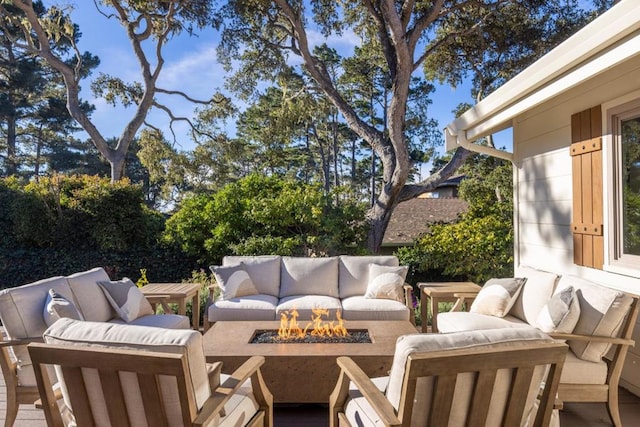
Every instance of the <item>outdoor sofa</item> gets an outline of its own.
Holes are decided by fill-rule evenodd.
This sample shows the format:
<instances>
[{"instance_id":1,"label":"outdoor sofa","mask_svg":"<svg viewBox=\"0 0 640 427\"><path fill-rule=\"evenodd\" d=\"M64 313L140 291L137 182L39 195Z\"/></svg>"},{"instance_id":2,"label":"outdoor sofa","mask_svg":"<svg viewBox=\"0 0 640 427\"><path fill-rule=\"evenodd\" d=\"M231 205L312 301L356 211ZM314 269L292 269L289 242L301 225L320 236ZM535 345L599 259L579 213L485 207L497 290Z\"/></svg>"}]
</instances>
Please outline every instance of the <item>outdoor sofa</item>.
<instances>
[{"instance_id":1,"label":"outdoor sofa","mask_svg":"<svg viewBox=\"0 0 640 427\"><path fill-rule=\"evenodd\" d=\"M493 279L487 282L478 294L458 294L458 298L474 299L468 312L452 311L438 315L438 331L442 333L501 328L537 328L555 338L565 340L569 346L558 390L558 400L569 402L605 402L614 425L621 425L618 404L618 387L621 374L629 347L634 345L632 337L639 309L638 296L615 290L585 279L569 275L560 275L524 266L516 270L515 279Z\"/></svg>"},{"instance_id":2,"label":"outdoor sofa","mask_svg":"<svg viewBox=\"0 0 640 427\"><path fill-rule=\"evenodd\" d=\"M44 331L62 317L88 321L158 327L172 329L190 329L189 317L174 314L154 315L150 304L129 280L111 281L105 270L100 267L66 276L56 276L25 285L6 289L0 291L0 319L4 328L6 339L0 342L0 363L7 388L7 420L15 419L19 403L33 403L37 394L37 386L31 361L27 348L27 344L34 341L42 341Z\"/></svg>"},{"instance_id":3,"label":"outdoor sofa","mask_svg":"<svg viewBox=\"0 0 640 427\"><path fill-rule=\"evenodd\" d=\"M211 266L217 282L213 287L219 289L219 297L210 299L205 312L205 329L211 323L219 321L258 320L279 320L282 313L297 311L302 322L311 319L313 309L327 309L333 315L339 311L344 320L403 320L414 321L411 286L404 283L408 267L400 266L396 256L349 256L345 255L333 257L294 257L265 255L261 256L225 256L221 266Z\"/></svg>"}]
</instances>

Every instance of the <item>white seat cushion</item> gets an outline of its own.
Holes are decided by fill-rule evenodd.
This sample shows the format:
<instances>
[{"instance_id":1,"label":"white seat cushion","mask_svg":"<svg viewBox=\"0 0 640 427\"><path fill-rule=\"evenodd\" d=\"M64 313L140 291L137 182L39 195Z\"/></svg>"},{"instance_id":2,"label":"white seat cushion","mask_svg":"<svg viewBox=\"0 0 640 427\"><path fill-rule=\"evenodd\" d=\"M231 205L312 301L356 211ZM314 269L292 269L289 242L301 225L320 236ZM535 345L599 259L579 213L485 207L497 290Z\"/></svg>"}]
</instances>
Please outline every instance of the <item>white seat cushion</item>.
<instances>
[{"instance_id":1,"label":"white seat cushion","mask_svg":"<svg viewBox=\"0 0 640 427\"><path fill-rule=\"evenodd\" d=\"M570 350L568 350L561 376L561 384L605 384L607 376L607 363L602 360L598 362L591 362L580 359Z\"/></svg>"},{"instance_id":2,"label":"white seat cushion","mask_svg":"<svg viewBox=\"0 0 640 427\"><path fill-rule=\"evenodd\" d=\"M360 296L365 294L369 279L369 264L373 263L384 266L398 266L399 262L396 256L351 256L343 255L339 257L339 295L341 299L347 298L353 296Z\"/></svg>"},{"instance_id":3,"label":"white seat cushion","mask_svg":"<svg viewBox=\"0 0 640 427\"><path fill-rule=\"evenodd\" d=\"M533 327L519 319L508 315L502 318L478 313L458 312L447 312L438 314L437 321L438 331L441 333L446 333L484 329L513 328L528 328L533 329Z\"/></svg>"},{"instance_id":4,"label":"white seat cushion","mask_svg":"<svg viewBox=\"0 0 640 427\"><path fill-rule=\"evenodd\" d=\"M279 302L276 308L276 318L280 319L281 314L288 311L290 315L294 308L299 314L298 320L304 325L304 322L311 321L313 314L313 309L329 309L329 317L323 317L323 320L336 320L336 311L341 311L342 307L339 299L335 297L320 295L300 295L282 298Z\"/></svg>"},{"instance_id":5,"label":"white seat cushion","mask_svg":"<svg viewBox=\"0 0 640 427\"><path fill-rule=\"evenodd\" d=\"M371 405L358 389L351 382L349 389L349 397L344 409L344 414L352 426L367 427L376 427L380 426L380 421L374 409ZM388 384L389 376L383 377L371 378L371 380L378 390L384 393Z\"/></svg>"},{"instance_id":6,"label":"white seat cushion","mask_svg":"<svg viewBox=\"0 0 640 427\"><path fill-rule=\"evenodd\" d=\"M210 322L230 320L276 320L276 307L278 303L278 298L270 295L259 294L226 300L219 300L210 305L207 314Z\"/></svg>"},{"instance_id":7,"label":"white seat cushion","mask_svg":"<svg viewBox=\"0 0 640 427\"><path fill-rule=\"evenodd\" d=\"M161 315L149 315L140 317L128 323L119 318L113 319L108 323L128 324L132 325L163 328L170 329L190 329L190 319L186 316L175 314L165 314Z\"/></svg>"},{"instance_id":8,"label":"white seat cushion","mask_svg":"<svg viewBox=\"0 0 640 427\"><path fill-rule=\"evenodd\" d=\"M411 311L401 302L388 299L372 299L361 296L353 296L342 300L342 315L345 320L410 320Z\"/></svg>"},{"instance_id":9,"label":"white seat cushion","mask_svg":"<svg viewBox=\"0 0 640 427\"><path fill-rule=\"evenodd\" d=\"M219 419L219 424L213 424L221 427L233 427L245 425L256 413L260 409L252 390L251 380L247 380L240 388L230 399L224 406L225 416ZM220 379L222 383L231 376L221 373Z\"/></svg>"}]
</instances>

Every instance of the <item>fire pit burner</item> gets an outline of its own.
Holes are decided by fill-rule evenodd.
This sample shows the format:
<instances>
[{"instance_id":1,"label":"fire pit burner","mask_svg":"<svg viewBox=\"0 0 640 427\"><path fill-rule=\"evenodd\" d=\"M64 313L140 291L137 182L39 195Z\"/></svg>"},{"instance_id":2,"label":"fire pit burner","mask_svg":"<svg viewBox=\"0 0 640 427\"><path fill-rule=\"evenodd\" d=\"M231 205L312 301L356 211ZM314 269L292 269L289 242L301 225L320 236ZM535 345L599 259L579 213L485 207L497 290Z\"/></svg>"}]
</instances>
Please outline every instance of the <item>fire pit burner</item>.
<instances>
[{"instance_id":1,"label":"fire pit burner","mask_svg":"<svg viewBox=\"0 0 640 427\"><path fill-rule=\"evenodd\" d=\"M369 335L368 330L349 330L348 334L344 336L336 335L331 336L327 335L323 335L321 336L308 333L302 337L294 336L296 337L282 338L280 337L277 330L256 330L249 343L254 344L293 343L366 343L370 343L372 342Z\"/></svg>"}]
</instances>

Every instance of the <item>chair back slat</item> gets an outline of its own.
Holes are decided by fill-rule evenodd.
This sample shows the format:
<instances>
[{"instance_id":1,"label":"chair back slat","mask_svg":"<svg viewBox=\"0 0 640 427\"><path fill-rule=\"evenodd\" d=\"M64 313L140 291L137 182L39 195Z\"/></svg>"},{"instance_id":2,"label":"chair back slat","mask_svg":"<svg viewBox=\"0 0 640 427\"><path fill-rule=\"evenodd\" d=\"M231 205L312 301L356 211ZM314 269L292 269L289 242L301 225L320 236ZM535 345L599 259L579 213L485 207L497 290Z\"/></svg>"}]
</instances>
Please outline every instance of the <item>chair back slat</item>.
<instances>
[{"instance_id":1,"label":"chair back slat","mask_svg":"<svg viewBox=\"0 0 640 427\"><path fill-rule=\"evenodd\" d=\"M524 413L528 395L530 390L534 375L535 370L533 366L527 366L514 369L513 377L507 403L504 425L519 425L522 420L522 414Z\"/></svg>"},{"instance_id":2,"label":"chair back slat","mask_svg":"<svg viewBox=\"0 0 640 427\"><path fill-rule=\"evenodd\" d=\"M433 389L432 408L438 408L438 410L432 411L429 425L438 426L447 426L453 402L453 398L457 379L457 375L453 374L437 376L434 380Z\"/></svg>"},{"instance_id":3,"label":"chair back slat","mask_svg":"<svg viewBox=\"0 0 640 427\"><path fill-rule=\"evenodd\" d=\"M94 419L88 393L81 368L74 366L69 366L61 365L60 368L64 377L70 404L73 410L77 425L90 427L95 425Z\"/></svg>"},{"instance_id":4,"label":"chair back slat","mask_svg":"<svg viewBox=\"0 0 640 427\"><path fill-rule=\"evenodd\" d=\"M131 426L130 425L127 408L125 402L122 385L117 371L109 370L100 370L98 374L102 388L103 395L108 397L110 404L106 406L109 413L109 418L112 424L125 427Z\"/></svg>"},{"instance_id":5,"label":"chair back slat","mask_svg":"<svg viewBox=\"0 0 640 427\"><path fill-rule=\"evenodd\" d=\"M473 397L471 403L469 414L470 427L484 427L489 411L491 396L486 390L493 390L497 375L497 370L482 370L477 376L473 389Z\"/></svg>"},{"instance_id":6,"label":"chair back slat","mask_svg":"<svg viewBox=\"0 0 640 427\"><path fill-rule=\"evenodd\" d=\"M145 415L149 425L154 426L163 427L167 426L167 420L165 415L166 409L163 401L160 382L160 378L156 375L150 374L137 374L138 384L145 385L140 387L140 389Z\"/></svg>"}]
</instances>

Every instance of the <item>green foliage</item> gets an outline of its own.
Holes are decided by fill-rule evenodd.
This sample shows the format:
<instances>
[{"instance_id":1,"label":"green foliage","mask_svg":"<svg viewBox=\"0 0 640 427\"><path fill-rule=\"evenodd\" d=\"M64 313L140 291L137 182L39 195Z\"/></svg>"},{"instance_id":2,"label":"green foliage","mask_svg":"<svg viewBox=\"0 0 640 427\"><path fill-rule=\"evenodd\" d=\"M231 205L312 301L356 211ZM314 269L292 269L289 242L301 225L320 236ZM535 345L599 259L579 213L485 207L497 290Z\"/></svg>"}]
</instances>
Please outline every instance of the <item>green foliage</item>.
<instances>
[{"instance_id":1,"label":"green foliage","mask_svg":"<svg viewBox=\"0 0 640 427\"><path fill-rule=\"evenodd\" d=\"M413 280L421 281L425 279L452 280L470 280L481 284L492 277L507 277L512 275L513 267L513 207L511 183L511 165L496 159L486 158L478 156L471 165L466 167L468 178L461 183L460 196L469 202L469 209L455 224L437 224L431 227L430 232L417 241L414 247L400 249L397 254L403 264L409 264L414 276Z\"/></svg>"},{"instance_id":2,"label":"green foliage","mask_svg":"<svg viewBox=\"0 0 640 427\"><path fill-rule=\"evenodd\" d=\"M251 175L226 186L213 195L201 195L186 200L178 211L167 221L165 237L166 241L180 245L187 254L209 262L213 262L228 254L259 254L270 253L284 255L332 254L345 252L360 243L364 235L364 207L347 201L335 206L331 201L332 197L325 196L321 188L291 180L257 175Z\"/></svg>"},{"instance_id":3,"label":"green foliage","mask_svg":"<svg viewBox=\"0 0 640 427\"><path fill-rule=\"evenodd\" d=\"M0 287L14 286L51 276L65 275L98 266L109 267L118 276L137 277L141 268L148 268L153 275L153 281L178 281L198 265L175 246L162 245L157 241L164 227L164 219L159 213L149 210L144 204L140 188L124 181L111 184L108 179L88 176L54 176L25 184L14 178L0 179Z\"/></svg>"}]
</instances>

